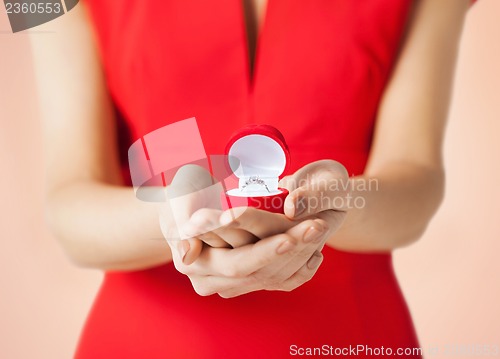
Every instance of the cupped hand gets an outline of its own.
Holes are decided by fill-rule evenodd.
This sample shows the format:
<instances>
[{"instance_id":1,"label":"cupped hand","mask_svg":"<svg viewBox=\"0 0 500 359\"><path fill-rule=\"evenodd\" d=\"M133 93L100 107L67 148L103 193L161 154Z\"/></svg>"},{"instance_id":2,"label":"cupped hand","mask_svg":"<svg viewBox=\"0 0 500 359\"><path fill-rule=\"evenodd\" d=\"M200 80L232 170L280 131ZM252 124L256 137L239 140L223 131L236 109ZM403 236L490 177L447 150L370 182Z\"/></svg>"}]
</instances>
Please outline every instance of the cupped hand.
<instances>
[{"instance_id":1,"label":"cupped hand","mask_svg":"<svg viewBox=\"0 0 500 359\"><path fill-rule=\"evenodd\" d=\"M232 297L259 290L268 290L291 291L311 279L319 268L323 258L321 251L328 236L329 230L327 223L321 219L309 219L300 222L281 233L266 237L254 243L246 244L237 248L215 248L207 245L203 246L199 256L190 264L186 263L178 251L172 251L174 264L178 271L188 276L196 292L201 295L209 295L217 293L224 298ZM292 223L283 221L282 223Z\"/></svg>"},{"instance_id":2,"label":"cupped hand","mask_svg":"<svg viewBox=\"0 0 500 359\"><path fill-rule=\"evenodd\" d=\"M182 167L178 170L170 185L165 189L166 199L165 203L160 206L160 227L165 238L173 251L180 253L186 263L191 263L198 257L201 252L203 245L200 237L193 235L194 231L191 227L197 225L201 215L192 216L198 211L203 209L211 213L223 213L220 209L220 195L223 189L220 183L215 182L209 172L201 166L191 164ZM231 246L217 234L210 231L221 226L210 226L209 218L203 217L204 231L196 233L203 236L204 240L214 247L226 247ZM254 237L247 232L242 231L226 233L223 228L217 232L230 240L233 236L238 239L231 240L240 244L255 241Z\"/></svg>"},{"instance_id":3,"label":"cupped hand","mask_svg":"<svg viewBox=\"0 0 500 359\"><path fill-rule=\"evenodd\" d=\"M224 297L230 297L258 290L292 290L311 278L317 269L312 269L314 262L322 260L321 251L327 238L333 234L342 224L349 206L349 180L346 169L336 161L318 161L303 167L293 175L284 178L280 185L291 191L285 202L285 215L271 213L251 208L236 208L223 212L219 209L207 208L200 199L188 201L190 207L178 212L183 214L183 224L180 229L187 241L168 242L172 249L175 267L182 273L188 275L196 291L203 295L218 293ZM317 231L321 231L321 244L315 246L306 239ZM212 198L211 192L205 190L204 195ZM220 195L220 187L215 192Z\"/></svg>"},{"instance_id":4,"label":"cupped hand","mask_svg":"<svg viewBox=\"0 0 500 359\"><path fill-rule=\"evenodd\" d=\"M319 218L327 222L330 228L330 236L342 225L347 211L350 206L350 184L348 174L345 168L339 162L328 160L322 160L304 166L291 176L287 176L280 182L280 186L288 189L290 193L285 200L285 215L272 213L249 207L238 207L224 212L207 209L201 209L193 215L194 220L189 222L189 227L195 231L190 234L203 233L208 233L207 238L215 234L218 239L226 242L235 248L248 243L247 240L254 240L285 232L294 226L307 219ZM240 238L240 234L246 232L251 233L252 237Z\"/></svg>"}]
</instances>

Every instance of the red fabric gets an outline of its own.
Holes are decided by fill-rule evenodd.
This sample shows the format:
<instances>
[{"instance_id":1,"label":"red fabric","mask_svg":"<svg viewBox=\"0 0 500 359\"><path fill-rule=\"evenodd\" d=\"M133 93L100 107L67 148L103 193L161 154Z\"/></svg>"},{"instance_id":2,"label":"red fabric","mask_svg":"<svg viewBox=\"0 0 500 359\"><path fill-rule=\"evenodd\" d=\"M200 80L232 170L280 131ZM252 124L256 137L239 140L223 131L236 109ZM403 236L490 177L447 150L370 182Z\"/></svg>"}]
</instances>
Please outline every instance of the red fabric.
<instances>
[{"instance_id":1,"label":"red fabric","mask_svg":"<svg viewBox=\"0 0 500 359\"><path fill-rule=\"evenodd\" d=\"M376 0L270 0L258 48L254 78L250 79L242 4L241 0L217 0L106 1L88 0L88 4L95 25L108 85L119 112L121 147L124 153L132 141L164 125L193 116L197 117L208 154L221 154L232 133L247 124L266 123L279 128L286 139L292 159L289 174L312 161L329 158L342 162L353 175L362 173L369 153L377 107L396 57L412 1ZM357 254L324 248L325 261L312 280L293 292L258 292L231 299L223 299L217 296L200 297L193 291L188 278L178 273L171 264L147 270L124 273L107 273L85 326L76 354L76 358L288 358L291 344L306 347L329 345L340 347L359 345L393 347L418 347L411 319L394 274L390 254Z\"/></svg>"}]
</instances>

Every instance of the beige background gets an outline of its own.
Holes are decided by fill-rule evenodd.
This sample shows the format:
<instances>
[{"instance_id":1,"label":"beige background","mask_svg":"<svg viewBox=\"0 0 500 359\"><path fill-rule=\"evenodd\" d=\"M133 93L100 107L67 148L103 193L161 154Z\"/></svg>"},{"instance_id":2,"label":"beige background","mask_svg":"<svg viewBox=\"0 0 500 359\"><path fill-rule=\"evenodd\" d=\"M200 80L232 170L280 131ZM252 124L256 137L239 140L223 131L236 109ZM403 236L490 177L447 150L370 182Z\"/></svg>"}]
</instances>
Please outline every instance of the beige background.
<instances>
[{"instance_id":1,"label":"beige background","mask_svg":"<svg viewBox=\"0 0 500 359\"><path fill-rule=\"evenodd\" d=\"M447 178L447 193L445 202L422 240L409 248L397 251L395 258L396 269L413 314L423 348L440 347L441 351L449 344L500 344L500 262L497 257L500 250L500 168L499 164L500 148L500 0L481 0L469 13L463 39L446 147ZM0 320L0 358L70 358L79 332L101 278L100 272L73 268L44 227L41 191L42 175L41 134L26 34L11 34L4 11L0 10Z\"/></svg>"}]
</instances>

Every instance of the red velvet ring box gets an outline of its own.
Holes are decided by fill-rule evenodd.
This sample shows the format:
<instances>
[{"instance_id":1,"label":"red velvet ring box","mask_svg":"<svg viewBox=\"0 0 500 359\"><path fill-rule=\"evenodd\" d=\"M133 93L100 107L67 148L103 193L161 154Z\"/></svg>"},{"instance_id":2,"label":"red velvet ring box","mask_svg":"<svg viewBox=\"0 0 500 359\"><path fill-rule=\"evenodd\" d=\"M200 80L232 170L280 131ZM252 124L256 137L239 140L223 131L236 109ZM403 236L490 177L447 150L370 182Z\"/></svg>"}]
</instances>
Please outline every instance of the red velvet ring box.
<instances>
[{"instance_id":1,"label":"red velvet ring box","mask_svg":"<svg viewBox=\"0 0 500 359\"><path fill-rule=\"evenodd\" d=\"M285 199L289 192L285 189L278 187L279 180L290 164L290 154L283 135L275 127L268 125L249 125L236 132L231 138L226 147L226 153L230 169L238 179L238 188L229 189L222 196L222 209L237 207L248 206L276 213L284 213L284 205Z\"/></svg>"}]
</instances>

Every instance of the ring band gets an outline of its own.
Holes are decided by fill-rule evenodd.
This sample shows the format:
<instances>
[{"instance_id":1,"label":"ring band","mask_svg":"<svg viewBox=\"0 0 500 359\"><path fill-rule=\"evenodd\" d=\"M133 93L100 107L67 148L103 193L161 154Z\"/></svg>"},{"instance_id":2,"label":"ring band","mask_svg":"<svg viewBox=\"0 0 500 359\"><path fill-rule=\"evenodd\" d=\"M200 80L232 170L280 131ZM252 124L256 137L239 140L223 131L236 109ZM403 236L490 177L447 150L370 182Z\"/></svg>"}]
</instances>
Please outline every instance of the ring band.
<instances>
[{"instance_id":1,"label":"ring band","mask_svg":"<svg viewBox=\"0 0 500 359\"><path fill-rule=\"evenodd\" d=\"M243 190L250 185L254 185L254 184L262 186L266 189L269 194L270 192L270 191L267 185L264 180L261 179L257 176L253 176L249 178L242 187L242 191Z\"/></svg>"}]
</instances>

